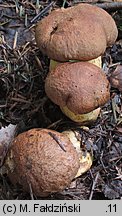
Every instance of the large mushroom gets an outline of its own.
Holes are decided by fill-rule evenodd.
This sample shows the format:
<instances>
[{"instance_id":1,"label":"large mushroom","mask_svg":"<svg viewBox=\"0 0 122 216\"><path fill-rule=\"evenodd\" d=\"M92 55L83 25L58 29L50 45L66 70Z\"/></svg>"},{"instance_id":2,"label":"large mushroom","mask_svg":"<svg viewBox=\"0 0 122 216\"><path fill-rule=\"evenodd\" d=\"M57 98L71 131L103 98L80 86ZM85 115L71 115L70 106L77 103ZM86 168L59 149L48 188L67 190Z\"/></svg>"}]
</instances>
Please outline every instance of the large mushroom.
<instances>
[{"instance_id":1,"label":"large mushroom","mask_svg":"<svg viewBox=\"0 0 122 216\"><path fill-rule=\"evenodd\" d=\"M71 60L82 61L88 61L97 58L102 55L105 51L106 47L111 45L115 42L118 33L116 25L112 17L104 10L96 6L81 3L76 6L73 6L66 9L63 8L55 10L46 17L40 21L38 23L36 27L35 36L37 44L41 51L45 54L51 59L56 61L63 62ZM100 57L97 62L93 60L93 64L94 63L100 66L101 62ZM52 68L52 62L51 65Z\"/></svg>"},{"instance_id":2,"label":"large mushroom","mask_svg":"<svg viewBox=\"0 0 122 216\"><path fill-rule=\"evenodd\" d=\"M37 196L46 196L53 192L57 192L61 191L67 187L71 182L76 175L80 166L79 161L78 155L73 145L66 135L60 133L52 130L45 129L41 129L37 128L38 129L32 129L23 133L19 134L13 141L6 160L5 163L9 170L8 174L10 178L13 183L20 183L23 187L24 190L29 191L29 187L32 188L33 193Z\"/></svg>"},{"instance_id":3,"label":"large mushroom","mask_svg":"<svg viewBox=\"0 0 122 216\"><path fill-rule=\"evenodd\" d=\"M100 68L88 62L77 62L73 63L67 62L68 63L64 63L60 64L53 70L48 74L45 83L45 90L47 95L55 104L59 105L62 111L72 120L81 124L88 124L92 121L97 119L100 109L100 107L104 105L109 99L110 94L109 91L109 83L106 77L106 76Z\"/></svg>"}]
</instances>

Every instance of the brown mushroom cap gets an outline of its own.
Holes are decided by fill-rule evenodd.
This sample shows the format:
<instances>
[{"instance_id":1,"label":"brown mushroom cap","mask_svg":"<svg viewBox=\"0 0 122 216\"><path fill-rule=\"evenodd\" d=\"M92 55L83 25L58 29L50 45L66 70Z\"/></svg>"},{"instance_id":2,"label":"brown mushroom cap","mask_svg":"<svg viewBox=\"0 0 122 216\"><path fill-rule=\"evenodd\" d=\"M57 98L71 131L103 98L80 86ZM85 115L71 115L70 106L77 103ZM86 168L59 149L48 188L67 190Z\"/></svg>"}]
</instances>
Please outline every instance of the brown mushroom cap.
<instances>
[{"instance_id":1,"label":"brown mushroom cap","mask_svg":"<svg viewBox=\"0 0 122 216\"><path fill-rule=\"evenodd\" d=\"M10 178L14 183L18 182L22 185L24 189L29 191L29 185L31 186L34 194L40 196L45 196L52 192L60 191L67 187L75 176L78 170L79 166L79 162L78 155L75 149L72 144L66 136L62 134L52 130L44 129L32 129L28 131L18 135L14 140L12 144L11 149L9 153L9 157L8 164L11 169L9 173ZM62 145L63 147L59 146Z\"/></svg>"},{"instance_id":2,"label":"brown mushroom cap","mask_svg":"<svg viewBox=\"0 0 122 216\"><path fill-rule=\"evenodd\" d=\"M67 106L69 110L70 110L76 114L83 114L88 113L101 106L105 104L108 100L110 95L109 90L109 83L105 75L100 68L88 62L80 62L72 63L66 62L68 63L63 63L58 65L55 69L50 72L47 77L45 83L45 90L47 95L53 102L61 107Z\"/></svg>"},{"instance_id":3,"label":"brown mushroom cap","mask_svg":"<svg viewBox=\"0 0 122 216\"><path fill-rule=\"evenodd\" d=\"M87 4L80 4L66 9L62 8L57 10L55 10L37 24L36 29L35 35L37 44L43 53L47 55L52 59L59 61L76 60L83 60L87 61L96 58L105 52L106 47L114 43L116 39L118 34L116 25L112 17L104 10L98 7Z\"/></svg>"}]
</instances>

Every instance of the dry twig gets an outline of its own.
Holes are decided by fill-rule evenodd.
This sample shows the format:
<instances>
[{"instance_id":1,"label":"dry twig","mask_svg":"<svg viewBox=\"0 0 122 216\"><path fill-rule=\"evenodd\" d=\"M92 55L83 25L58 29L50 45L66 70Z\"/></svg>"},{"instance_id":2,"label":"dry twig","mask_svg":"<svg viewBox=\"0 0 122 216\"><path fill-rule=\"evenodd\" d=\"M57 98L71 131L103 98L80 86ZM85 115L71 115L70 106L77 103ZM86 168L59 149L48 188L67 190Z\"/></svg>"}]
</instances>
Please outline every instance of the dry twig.
<instances>
[{"instance_id":1,"label":"dry twig","mask_svg":"<svg viewBox=\"0 0 122 216\"><path fill-rule=\"evenodd\" d=\"M122 8L122 2L114 2L110 3L100 3L94 4L97 6L103 9L108 11L112 11L121 10Z\"/></svg>"},{"instance_id":2,"label":"dry twig","mask_svg":"<svg viewBox=\"0 0 122 216\"><path fill-rule=\"evenodd\" d=\"M97 181L99 176L99 171L96 175L95 180L94 178L93 182L90 194L89 199L90 200L92 200L93 195Z\"/></svg>"}]
</instances>

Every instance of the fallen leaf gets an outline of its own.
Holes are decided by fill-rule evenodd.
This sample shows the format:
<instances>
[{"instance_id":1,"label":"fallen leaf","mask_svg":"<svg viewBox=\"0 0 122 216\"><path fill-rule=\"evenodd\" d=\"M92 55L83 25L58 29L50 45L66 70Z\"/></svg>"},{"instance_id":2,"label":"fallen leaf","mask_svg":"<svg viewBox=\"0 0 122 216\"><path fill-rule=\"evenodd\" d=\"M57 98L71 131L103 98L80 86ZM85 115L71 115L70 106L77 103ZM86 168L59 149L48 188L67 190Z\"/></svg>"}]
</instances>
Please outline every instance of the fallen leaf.
<instances>
[{"instance_id":1,"label":"fallen leaf","mask_svg":"<svg viewBox=\"0 0 122 216\"><path fill-rule=\"evenodd\" d=\"M4 159L11 143L15 135L16 131L17 125L9 124L8 126L4 127L3 126L0 130L0 166L2 166Z\"/></svg>"},{"instance_id":2,"label":"fallen leaf","mask_svg":"<svg viewBox=\"0 0 122 216\"><path fill-rule=\"evenodd\" d=\"M119 197L119 193L117 192L116 191L106 184L103 188L105 188L103 190L105 197L107 197L109 199L115 199Z\"/></svg>"}]
</instances>

